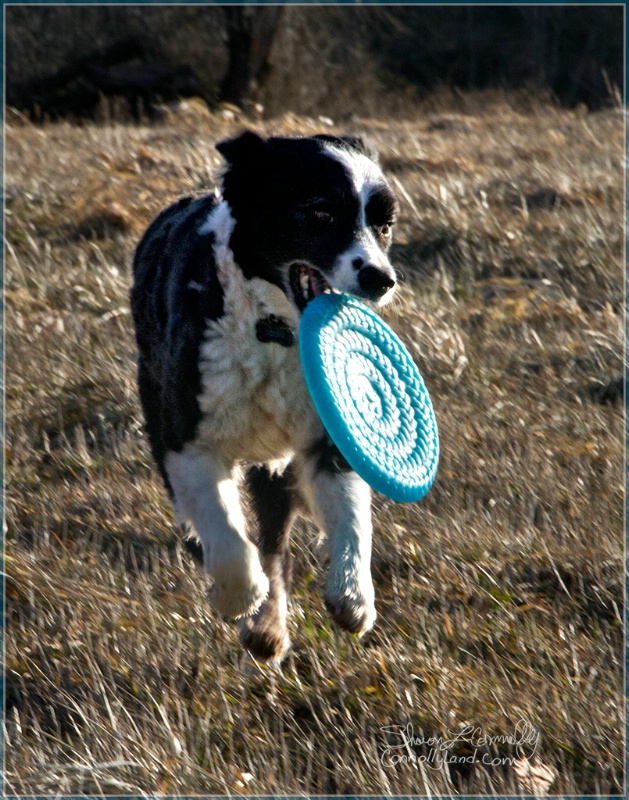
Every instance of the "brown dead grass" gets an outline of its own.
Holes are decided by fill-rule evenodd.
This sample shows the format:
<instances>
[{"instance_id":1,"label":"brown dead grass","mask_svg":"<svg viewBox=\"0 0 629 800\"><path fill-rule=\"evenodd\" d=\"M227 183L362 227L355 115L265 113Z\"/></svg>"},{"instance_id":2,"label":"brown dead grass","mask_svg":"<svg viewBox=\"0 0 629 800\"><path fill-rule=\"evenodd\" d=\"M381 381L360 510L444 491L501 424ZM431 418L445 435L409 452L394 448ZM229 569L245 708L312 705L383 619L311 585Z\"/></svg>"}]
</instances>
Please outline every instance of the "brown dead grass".
<instances>
[{"instance_id":1,"label":"brown dead grass","mask_svg":"<svg viewBox=\"0 0 629 800\"><path fill-rule=\"evenodd\" d=\"M623 793L623 465L622 340L623 300L623 120L619 111L585 115L531 102L524 108L499 97L468 99L458 113L432 108L410 121L355 119L352 127L373 137L400 196L402 212L394 252L406 283L386 317L416 355L435 404L443 451L437 482L422 504L404 506L377 498L373 565L379 616L375 630L360 642L333 629L321 602L321 554L312 530L304 526L293 545L297 559L292 635L296 646L282 673L246 677L235 633L207 605L203 581L181 546L172 513L148 454L134 384L134 346L127 299L132 251L143 228L165 204L184 192L210 186L220 161L212 143L240 129L242 122L188 106L154 127L56 125L40 128L9 122L6 133L7 386L6 711L7 793L26 794L285 794L510 794L527 788L506 761L516 755L514 745L498 740L471 743L466 725L489 737L510 736L522 719L540 734L537 759L557 776L551 791L564 794ZM386 747L400 740L381 728L412 725L415 737L457 737L446 749L452 764L416 760L434 755L435 746L416 744L405 763L386 763ZM295 134L321 130L323 122L286 116L263 124L263 130Z\"/></svg>"}]
</instances>

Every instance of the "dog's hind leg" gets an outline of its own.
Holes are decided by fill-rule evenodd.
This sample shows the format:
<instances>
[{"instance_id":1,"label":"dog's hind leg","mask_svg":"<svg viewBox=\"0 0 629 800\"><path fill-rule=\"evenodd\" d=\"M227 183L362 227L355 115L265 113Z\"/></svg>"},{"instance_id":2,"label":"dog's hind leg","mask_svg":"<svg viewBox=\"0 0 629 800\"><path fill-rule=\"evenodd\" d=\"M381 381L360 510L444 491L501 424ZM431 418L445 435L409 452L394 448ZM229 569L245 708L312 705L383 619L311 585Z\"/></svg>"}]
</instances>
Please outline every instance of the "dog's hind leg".
<instances>
[{"instance_id":1,"label":"dog's hind leg","mask_svg":"<svg viewBox=\"0 0 629 800\"><path fill-rule=\"evenodd\" d=\"M269 582L261 566L257 548L247 537L237 484L227 466L208 452L187 447L180 452L167 452L164 464L174 496L176 508L180 517L191 522L202 543L205 569L213 576L214 582L210 595L214 605L219 612L231 617L238 617L256 612L269 591Z\"/></svg>"},{"instance_id":2,"label":"dog's hind leg","mask_svg":"<svg viewBox=\"0 0 629 800\"><path fill-rule=\"evenodd\" d=\"M320 528L327 534L330 562L325 588L325 604L339 626L360 636L372 627L376 618L374 591L370 568L372 540L371 497L369 486L353 471L329 439L325 437L311 448L303 472L303 493Z\"/></svg>"},{"instance_id":3,"label":"dog's hind leg","mask_svg":"<svg viewBox=\"0 0 629 800\"><path fill-rule=\"evenodd\" d=\"M266 466L249 468L246 477L246 483L253 511L257 519L259 533L258 544L262 565L270 583L269 595L254 615L242 618L238 624L242 645L258 659L280 661L286 653L290 645L287 629L287 593L290 587L291 569L289 538L295 512L293 482L290 466L282 475L271 473Z\"/></svg>"}]
</instances>

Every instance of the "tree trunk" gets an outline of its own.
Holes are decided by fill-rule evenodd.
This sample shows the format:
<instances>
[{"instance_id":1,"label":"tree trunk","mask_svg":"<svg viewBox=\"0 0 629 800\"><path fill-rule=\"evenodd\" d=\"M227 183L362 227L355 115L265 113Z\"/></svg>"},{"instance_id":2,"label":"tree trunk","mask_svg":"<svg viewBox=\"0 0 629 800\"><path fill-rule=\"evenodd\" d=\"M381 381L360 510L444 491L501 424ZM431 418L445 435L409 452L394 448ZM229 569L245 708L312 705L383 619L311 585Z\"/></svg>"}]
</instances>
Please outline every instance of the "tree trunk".
<instances>
[{"instance_id":1,"label":"tree trunk","mask_svg":"<svg viewBox=\"0 0 629 800\"><path fill-rule=\"evenodd\" d=\"M269 72L269 55L283 10L283 6L226 6L224 10L227 28L229 59L227 72L222 82L218 100L242 107L255 100L255 95Z\"/></svg>"}]
</instances>

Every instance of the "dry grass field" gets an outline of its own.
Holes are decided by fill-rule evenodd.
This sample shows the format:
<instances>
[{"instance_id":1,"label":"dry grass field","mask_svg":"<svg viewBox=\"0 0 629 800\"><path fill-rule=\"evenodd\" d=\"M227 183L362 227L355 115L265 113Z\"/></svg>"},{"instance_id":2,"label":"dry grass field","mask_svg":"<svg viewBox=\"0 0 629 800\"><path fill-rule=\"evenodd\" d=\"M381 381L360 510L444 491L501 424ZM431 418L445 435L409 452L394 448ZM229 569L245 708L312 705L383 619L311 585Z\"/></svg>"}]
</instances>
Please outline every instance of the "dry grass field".
<instances>
[{"instance_id":1,"label":"dry grass field","mask_svg":"<svg viewBox=\"0 0 629 800\"><path fill-rule=\"evenodd\" d=\"M160 208L181 194L211 185L220 163L213 143L241 129L243 121L187 103L154 125L99 124L31 126L15 116L6 125L6 794L354 794L623 794L624 780L623 626L623 116L619 109L587 114L507 95L460 98L458 109L428 105L408 120L360 118L342 124L289 116L259 123L258 130L290 134L345 130L366 133L375 141L401 202L393 256L405 282L385 316L415 355L433 399L443 441L440 469L433 489L419 505L396 504L376 496L373 568L379 617L374 630L360 641L333 628L322 602L322 550L316 532L304 523L295 536L296 571L292 615L293 650L280 674L244 664L233 625L217 617L206 600L207 588L185 548L147 447L134 382L135 351L128 301L132 252L143 229Z\"/></svg>"}]
</instances>

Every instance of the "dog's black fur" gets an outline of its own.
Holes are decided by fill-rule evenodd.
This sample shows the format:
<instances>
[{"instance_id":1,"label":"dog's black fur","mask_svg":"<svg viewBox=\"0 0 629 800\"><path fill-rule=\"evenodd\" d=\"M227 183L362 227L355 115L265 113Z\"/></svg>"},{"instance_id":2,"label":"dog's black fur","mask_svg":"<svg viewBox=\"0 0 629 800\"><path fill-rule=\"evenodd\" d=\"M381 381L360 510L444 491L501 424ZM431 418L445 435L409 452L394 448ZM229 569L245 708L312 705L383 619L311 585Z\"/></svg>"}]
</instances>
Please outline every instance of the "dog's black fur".
<instances>
[{"instance_id":1,"label":"dog's black fur","mask_svg":"<svg viewBox=\"0 0 629 800\"><path fill-rule=\"evenodd\" d=\"M378 303L392 294L396 276L387 258L396 201L377 164L377 154L358 137L264 138L249 131L216 146L227 162L220 195L184 198L163 211L149 227L136 251L131 299L138 347L138 385L152 452L167 487L184 518L191 521L203 545L206 566L215 579L215 602L222 612L239 617L243 644L260 658L281 658L288 646L285 616L285 594L290 579L289 534L295 512L306 507L329 535L332 561L325 601L339 625L362 634L376 618L368 562L370 551L369 493L326 434L305 393L296 348L299 317L309 299L323 290L338 289ZM244 475L258 526L256 549L246 544L231 481L241 463L251 462ZM260 418L259 398L279 396L268 418ZM253 390L232 389L241 370L244 384L253 386L251 375L262 375Z\"/></svg>"}]
</instances>

